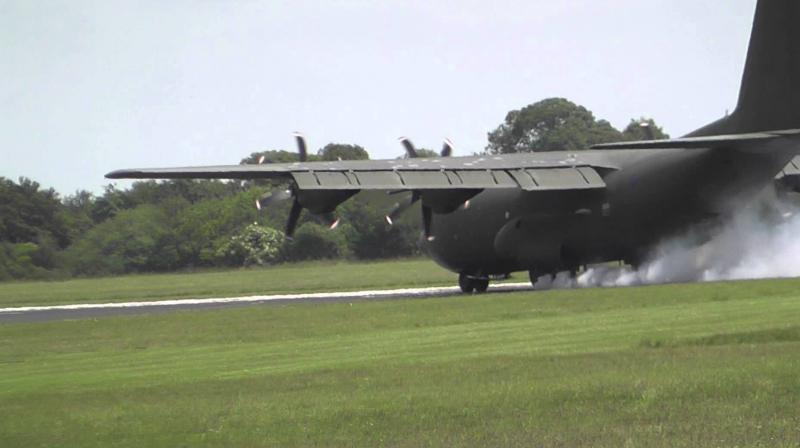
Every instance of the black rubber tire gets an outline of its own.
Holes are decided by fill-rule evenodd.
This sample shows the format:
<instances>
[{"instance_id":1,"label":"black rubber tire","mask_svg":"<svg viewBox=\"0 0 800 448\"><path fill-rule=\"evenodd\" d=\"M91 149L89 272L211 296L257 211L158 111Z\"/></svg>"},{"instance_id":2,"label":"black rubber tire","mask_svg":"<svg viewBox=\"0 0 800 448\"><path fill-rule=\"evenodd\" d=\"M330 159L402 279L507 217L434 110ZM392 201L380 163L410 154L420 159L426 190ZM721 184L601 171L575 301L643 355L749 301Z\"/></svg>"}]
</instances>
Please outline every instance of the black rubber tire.
<instances>
[{"instance_id":1,"label":"black rubber tire","mask_svg":"<svg viewBox=\"0 0 800 448\"><path fill-rule=\"evenodd\" d=\"M489 279L487 278L485 279L473 279L473 285L476 293L485 293L488 289L489 283Z\"/></svg>"},{"instance_id":2,"label":"black rubber tire","mask_svg":"<svg viewBox=\"0 0 800 448\"><path fill-rule=\"evenodd\" d=\"M460 273L458 282L460 288L463 293L471 293L475 290L475 285L473 279L468 276L468 275L464 273Z\"/></svg>"}]
</instances>

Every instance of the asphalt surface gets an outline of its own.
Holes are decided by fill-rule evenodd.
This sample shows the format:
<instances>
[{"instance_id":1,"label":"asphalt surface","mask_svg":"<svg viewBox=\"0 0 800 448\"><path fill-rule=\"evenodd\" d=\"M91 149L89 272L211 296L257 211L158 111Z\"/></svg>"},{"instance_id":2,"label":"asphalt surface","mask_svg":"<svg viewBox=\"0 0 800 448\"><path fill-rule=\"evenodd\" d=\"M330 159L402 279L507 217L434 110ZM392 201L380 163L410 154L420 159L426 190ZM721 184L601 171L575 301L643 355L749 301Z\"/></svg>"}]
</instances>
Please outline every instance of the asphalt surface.
<instances>
[{"instance_id":1,"label":"asphalt surface","mask_svg":"<svg viewBox=\"0 0 800 448\"><path fill-rule=\"evenodd\" d=\"M462 294L457 287L424 288L366 291L322 293L274 295L241 297L131 302L96 304L85 304L0 308L0 324L30 322L37 322L79 319L93 319L114 316L161 313L185 310L209 310L261 305L293 303L316 303L361 300L390 300L395 299L449 297ZM515 291L533 290L529 283L493 284L486 294L492 294Z\"/></svg>"}]
</instances>

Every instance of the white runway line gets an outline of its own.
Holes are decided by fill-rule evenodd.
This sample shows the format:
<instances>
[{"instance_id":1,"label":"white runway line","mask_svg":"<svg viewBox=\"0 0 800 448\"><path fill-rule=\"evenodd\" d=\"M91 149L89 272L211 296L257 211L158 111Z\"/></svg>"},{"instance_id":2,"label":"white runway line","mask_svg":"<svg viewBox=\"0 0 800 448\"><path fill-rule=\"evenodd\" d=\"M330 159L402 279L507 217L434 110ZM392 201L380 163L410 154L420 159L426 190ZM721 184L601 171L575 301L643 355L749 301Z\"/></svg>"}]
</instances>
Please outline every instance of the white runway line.
<instances>
[{"instance_id":1,"label":"white runway line","mask_svg":"<svg viewBox=\"0 0 800 448\"><path fill-rule=\"evenodd\" d=\"M459 287L431 287L427 288L341 292L267 295L223 298L186 299L108 303L43 306L0 308L0 313L10 314L37 311L74 310L128 308L157 307L171 306L244 303L282 300L335 299L343 300L352 299L406 297L415 297L431 295L445 295L456 294L460 292ZM531 289L529 283L506 283L490 286L490 291L507 291Z\"/></svg>"}]
</instances>

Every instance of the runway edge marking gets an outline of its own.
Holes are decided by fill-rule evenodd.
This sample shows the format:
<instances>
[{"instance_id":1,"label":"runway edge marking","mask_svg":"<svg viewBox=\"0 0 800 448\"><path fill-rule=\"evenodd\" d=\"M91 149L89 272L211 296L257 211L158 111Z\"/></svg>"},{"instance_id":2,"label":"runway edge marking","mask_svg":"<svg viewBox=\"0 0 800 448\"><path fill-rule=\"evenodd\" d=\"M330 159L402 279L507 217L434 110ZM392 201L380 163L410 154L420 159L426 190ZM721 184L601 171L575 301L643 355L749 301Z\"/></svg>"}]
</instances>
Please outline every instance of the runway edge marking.
<instances>
[{"instance_id":1,"label":"runway edge marking","mask_svg":"<svg viewBox=\"0 0 800 448\"><path fill-rule=\"evenodd\" d=\"M369 298L410 297L438 294L454 294L459 292L459 287L453 287L410 288L406 289L362 291L289 294L219 298L189 299L181 299L154 301L115 302L108 303L18 307L0 308L0 313L16 313L36 311L74 310L124 308L161 307L191 305L263 302L281 300L326 299L356 299ZM514 290L530 287L530 283L506 283L508 284L491 285L490 290L495 291Z\"/></svg>"}]
</instances>

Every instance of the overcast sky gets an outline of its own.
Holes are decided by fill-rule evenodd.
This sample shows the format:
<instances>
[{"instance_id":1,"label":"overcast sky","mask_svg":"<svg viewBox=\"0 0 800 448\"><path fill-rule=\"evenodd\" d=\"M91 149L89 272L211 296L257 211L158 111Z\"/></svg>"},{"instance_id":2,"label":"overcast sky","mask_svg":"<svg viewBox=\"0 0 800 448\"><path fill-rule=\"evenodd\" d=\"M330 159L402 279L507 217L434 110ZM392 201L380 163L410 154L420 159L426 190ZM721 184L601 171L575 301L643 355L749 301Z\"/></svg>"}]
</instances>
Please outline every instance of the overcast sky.
<instances>
[{"instance_id":1,"label":"overcast sky","mask_svg":"<svg viewBox=\"0 0 800 448\"><path fill-rule=\"evenodd\" d=\"M304 131L314 151L330 142L362 144L374 159L402 155L397 138L406 134L419 146L438 148L444 136L455 141L457 155L467 155L485 148L487 133L502 122L507 112L548 97L565 96L621 129L634 117L652 117L675 137L720 117L735 105L756 0L574 0L344 1L330 0L64 1L0 0L0 175L14 180L23 175L66 194L82 188L101 193L105 173L117 168L233 164L252 152L268 149L293 149L291 131Z\"/></svg>"}]
</instances>

